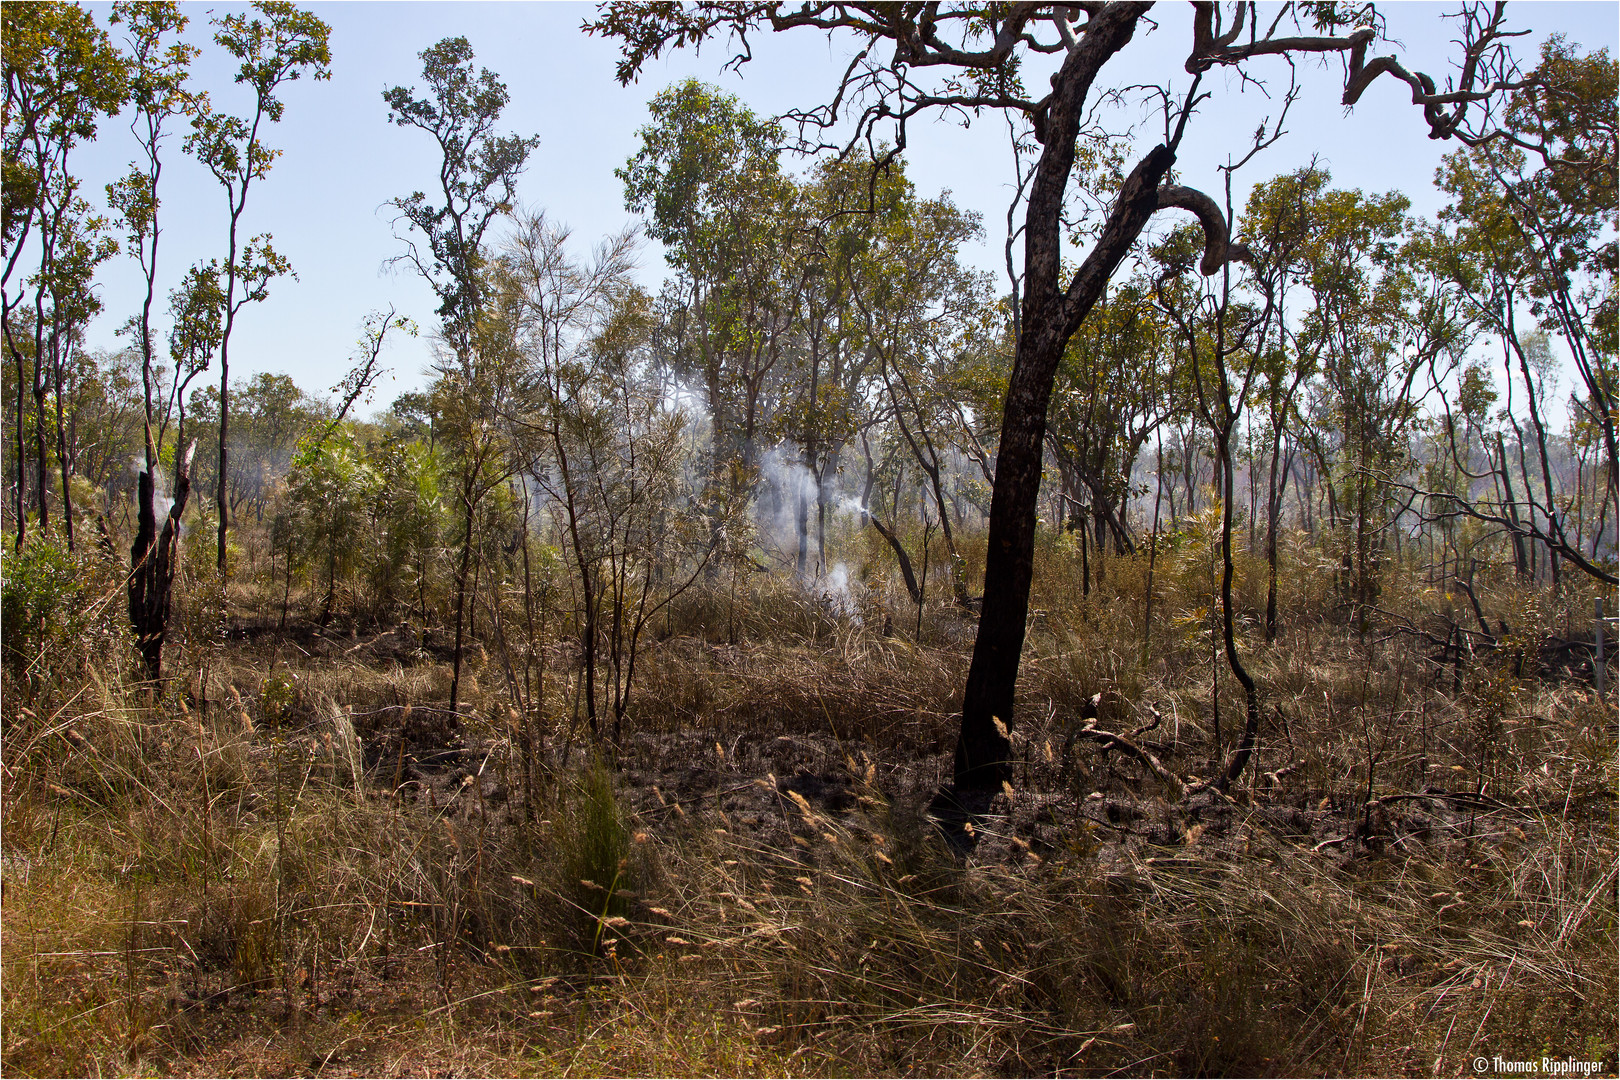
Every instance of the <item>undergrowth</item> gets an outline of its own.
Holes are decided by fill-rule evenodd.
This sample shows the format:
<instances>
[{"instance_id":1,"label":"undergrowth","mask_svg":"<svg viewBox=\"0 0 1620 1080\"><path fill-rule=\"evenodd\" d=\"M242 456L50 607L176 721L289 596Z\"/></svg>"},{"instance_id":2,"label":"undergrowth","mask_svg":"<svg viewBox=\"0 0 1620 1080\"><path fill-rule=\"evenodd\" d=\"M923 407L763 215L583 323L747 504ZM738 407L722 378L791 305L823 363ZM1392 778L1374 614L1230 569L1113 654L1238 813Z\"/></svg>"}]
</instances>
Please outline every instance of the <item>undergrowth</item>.
<instances>
[{"instance_id":1,"label":"undergrowth","mask_svg":"<svg viewBox=\"0 0 1620 1080\"><path fill-rule=\"evenodd\" d=\"M920 636L871 597L859 623L773 585L734 597L727 582L674 611L647 653L635 720L621 744L592 740L570 706L577 669L559 652L537 717L519 718L489 652L468 663L471 709L444 715L445 664L339 635L191 645L189 667L158 692L137 680L102 579L39 563L19 569L8 612L72 599L83 623L67 638L38 617L11 643L4 675L3 1066L8 1075L324 1074L779 1075L1472 1075L1475 1055L1616 1062L1616 736L1613 706L1536 663L1536 628L1553 618L1506 589L1499 608L1521 632L1461 666L1438 662L1412 634L1361 635L1329 618L1292 620L1269 650L1249 622L1244 647L1266 694L1266 726L1252 767L1229 792L1180 796L1136 760L1089 737L1097 729L1129 735L1194 788L1233 741L1240 704L1211 651L1194 550L1166 556L1153 621L1144 622L1142 561L1110 558L1085 597L1063 586L1065 551L1044 562L1014 739L1020 785L978 817L970 853L952 847L929 816L929 798L949 769L954 709L973 623L949 604L926 607ZM1305 581L1283 598L1293 610L1319 604ZM521 761L518 719L530 721L532 761Z\"/></svg>"}]
</instances>

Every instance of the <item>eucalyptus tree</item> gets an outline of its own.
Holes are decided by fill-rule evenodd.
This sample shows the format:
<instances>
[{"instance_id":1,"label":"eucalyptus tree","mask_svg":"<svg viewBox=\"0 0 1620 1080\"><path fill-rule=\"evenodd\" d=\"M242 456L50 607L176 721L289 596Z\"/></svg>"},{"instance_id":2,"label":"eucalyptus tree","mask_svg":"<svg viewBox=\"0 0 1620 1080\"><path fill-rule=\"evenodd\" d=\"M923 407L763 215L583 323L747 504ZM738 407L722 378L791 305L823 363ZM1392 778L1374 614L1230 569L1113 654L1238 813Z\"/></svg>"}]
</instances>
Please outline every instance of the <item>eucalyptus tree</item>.
<instances>
[{"instance_id":1,"label":"eucalyptus tree","mask_svg":"<svg viewBox=\"0 0 1620 1080\"><path fill-rule=\"evenodd\" d=\"M1313 198L1314 231L1308 251L1307 297L1296 347L1316 356L1320 372L1307 386L1309 418L1299 426L1302 444L1314 461L1325 492L1327 521L1341 547L1341 588L1363 624L1377 583L1372 571L1382 552L1383 476L1397 465L1405 449L1399 433L1414 417L1409 390L1417 370L1401 336L1406 308L1413 300L1411 278L1401 265L1401 246L1409 228L1408 199L1398 192L1369 196L1359 191L1328 190Z\"/></svg>"},{"instance_id":2,"label":"eucalyptus tree","mask_svg":"<svg viewBox=\"0 0 1620 1080\"><path fill-rule=\"evenodd\" d=\"M50 212L40 231L41 243L50 253L48 270L44 268L37 277L49 299L49 309L36 309L36 349L43 344L50 361L50 371L65 536L69 550L74 550L74 522L67 418L64 414L65 372L73 368L73 355L82 348L85 325L102 310L102 300L91 290L97 267L118 252L118 242L106 234L107 219L93 212L88 203L74 195L66 206L56 205L49 194L44 201ZM42 401L42 389L36 352L35 396ZM44 430L43 410L36 414L36 436ZM45 326L50 327L43 343L37 331ZM44 473L42 454L39 469Z\"/></svg>"},{"instance_id":3,"label":"eucalyptus tree","mask_svg":"<svg viewBox=\"0 0 1620 1080\"><path fill-rule=\"evenodd\" d=\"M803 582L819 576L827 569L826 530L829 490L840 470L841 455L855 435L866 409L871 356L863 344L853 297L853 270L870 251L873 215L850 211L851 184L858 184L864 201L867 172L860 164L840 170L835 163L822 163L800 188L799 209L801 216L794 249L805 263L798 305L798 346L790 357L783 402L774 427L798 448L804 472L814 490L816 558L813 574L810 565L810 492L804 484L796 485L795 528L798 544L795 570Z\"/></svg>"},{"instance_id":4,"label":"eucalyptus tree","mask_svg":"<svg viewBox=\"0 0 1620 1080\"><path fill-rule=\"evenodd\" d=\"M434 434L444 437L457 464L457 488L463 525L460 553L455 574L455 639L450 709L457 708L478 505L494 485L487 473L498 456L492 422L500 391L497 383L504 363L497 337L481 337L487 305L486 237L492 224L514 208L516 182L539 139L496 134L496 126L510 98L506 85L488 68L475 68L475 53L466 37L450 37L419 53L426 94L397 85L383 92L392 124L430 136L439 150L439 190L431 196L421 190L394 200L396 235L407 250L394 260L411 266L432 287L440 302L441 332L450 354L441 370L441 387L451 393L452 410L441 414Z\"/></svg>"},{"instance_id":5,"label":"eucalyptus tree","mask_svg":"<svg viewBox=\"0 0 1620 1080\"><path fill-rule=\"evenodd\" d=\"M1148 282L1140 277L1116 287L1070 341L1057 371L1048 429L1048 444L1059 467L1061 491L1069 519L1090 532L1098 546L1111 536L1117 552L1135 551L1136 540L1127 519L1133 467L1147 442L1169 415L1177 375L1174 350L1166 347L1167 328L1152 307Z\"/></svg>"},{"instance_id":6,"label":"eucalyptus tree","mask_svg":"<svg viewBox=\"0 0 1620 1080\"><path fill-rule=\"evenodd\" d=\"M57 334L72 333L74 308L94 300L87 295L70 298L64 290L88 290L89 278L72 266L58 266L58 256L70 262L85 253L66 250L91 231L95 216L79 194L80 181L69 170L69 155L81 142L94 139L100 117L117 113L127 98L126 63L88 11L75 4L9 4L0 16L5 46L0 58L5 84L0 110L0 235L4 250L0 254L0 328L16 371L14 425L16 444L15 508L18 550L26 539L27 463L25 389L31 360L34 402L35 500L41 531L49 533L50 512L47 497L45 390L47 356L62 353ZM27 250L37 256L37 269L14 290L13 283ZM31 292L31 343L18 319Z\"/></svg>"},{"instance_id":7,"label":"eucalyptus tree","mask_svg":"<svg viewBox=\"0 0 1620 1080\"><path fill-rule=\"evenodd\" d=\"M1284 330L1274 282L1250 272L1262 287L1243 297L1236 293L1230 267L1210 289L1189 284L1198 241L1184 228L1158 246L1154 254L1161 268L1154 281L1154 297L1175 330L1179 348L1184 350L1193 385L1195 410L1212 435L1220 509L1221 582L1219 592L1222 642L1228 667L1243 689L1246 721L1235 751L1223 759L1218 694L1212 693L1212 713L1218 765L1215 782L1223 786L1239 777L1256 744L1261 716L1259 687L1237 650L1233 588L1235 572L1233 538L1236 497L1234 446L1238 425L1257 383L1265 377L1262 358L1275 350ZM1245 251L1245 261L1254 263L1253 251Z\"/></svg>"},{"instance_id":8,"label":"eucalyptus tree","mask_svg":"<svg viewBox=\"0 0 1620 1080\"><path fill-rule=\"evenodd\" d=\"M164 166L163 153L169 121L193 115L197 101L186 85L189 67L201 49L179 40L190 21L173 0L140 4L122 0L114 5L112 22L126 24L130 82L131 132L136 138L143 160L132 164L126 176L107 186L108 204L116 211L125 230L125 250L138 262L144 283L141 311L127 326L141 355L146 418L145 461L147 472L157 468L160 440L150 429L154 426L158 388L156 384L156 350L152 325L153 305L157 300L158 250L161 237L159 189ZM147 538L136 559L143 558L152 540Z\"/></svg>"},{"instance_id":9,"label":"eucalyptus tree","mask_svg":"<svg viewBox=\"0 0 1620 1080\"><path fill-rule=\"evenodd\" d=\"M1452 200L1441 216L1451 230L1434 236L1434 253L1455 292L1502 345L1507 384L1521 390L1530 430L1516 432L1521 443L1533 443L1536 475L1521 467L1524 518L1510 496L1492 510L1454 499L1451 511L1489 518L1515 535L1516 551L1533 542L1543 547L1555 582L1561 561L1611 585L1616 578L1597 561L1602 543L1613 544L1614 527L1608 520L1620 483L1616 444L1617 391L1616 292L1615 116L1616 66L1605 50L1583 56L1559 37L1544 43L1535 79L1510 97L1503 139L1450 154L1436 179ZM1570 402L1576 421L1592 431L1603 450L1604 472L1598 519L1589 548L1571 541L1565 530L1569 499L1553 476L1550 421L1540 370L1549 333L1566 349L1579 382Z\"/></svg>"},{"instance_id":10,"label":"eucalyptus tree","mask_svg":"<svg viewBox=\"0 0 1620 1080\"><path fill-rule=\"evenodd\" d=\"M764 431L772 418L772 379L780 375L796 322L798 298L808 264L794 260L797 187L781 171L776 153L784 135L779 125L758 117L734 96L692 79L668 87L650 102L650 122L640 130L641 148L616 174L624 183L626 207L647 217L646 233L666 246L666 260L677 275L665 288L674 294L679 334L672 342L677 373L696 382L705 398L713 425L711 472L733 494L750 483Z\"/></svg>"},{"instance_id":11,"label":"eucalyptus tree","mask_svg":"<svg viewBox=\"0 0 1620 1080\"><path fill-rule=\"evenodd\" d=\"M330 79L329 26L286 0L257 0L252 7L262 18L231 14L214 17L215 40L238 64L235 82L250 88L252 107L241 116L218 110L205 99L199 99L186 147L212 174L225 193L228 211L227 253L220 270L224 279L223 320L218 351L220 367L216 493L217 531L217 565L222 576L227 570L230 395L229 346L238 315L247 304L264 301L271 281L292 272L290 264L273 249L269 233L247 239L242 236L242 222L252 184L266 175L280 152L264 143L266 125L282 120L286 103L278 96L288 84L308 74L316 81Z\"/></svg>"},{"instance_id":12,"label":"eucalyptus tree","mask_svg":"<svg viewBox=\"0 0 1620 1080\"><path fill-rule=\"evenodd\" d=\"M920 199L895 162L887 166L888 177L871 184L874 209L869 247L851 269L851 296L861 318L865 350L875 359L880 386L888 401L887 414L927 482L952 567L953 594L958 604L968 604L966 586L944 486L957 414L950 404L958 378L951 368L965 350L976 324L985 317L991 302L988 278L963 265L957 257L961 246L980 235L979 215L959 209L948 197Z\"/></svg>"},{"instance_id":13,"label":"eucalyptus tree","mask_svg":"<svg viewBox=\"0 0 1620 1080\"><path fill-rule=\"evenodd\" d=\"M1322 344L1320 335L1312 341L1295 332L1288 319L1289 298L1310 268L1306 252L1319 227L1317 208L1331 175L1315 163L1255 186L1246 203L1241 230L1251 251L1251 270L1258 287L1273 299L1278 337L1254 359L1259 371L1258 400L1264 407L1269 444L1266 501L1265 549L1268 572L1264 633L1268 645L1276 639L1278 615L1278 537L1285 485L1291 472L1293 449L1283 458L1284 438L1301 383L1315 374Z\"/></svg>"},{"instance_id":14,"label":"eucalyptus tree","mask_svg":"<svg viewBox=\"0 0 1620 1080\"><path fill-rule=\"evenodd\" d=\"M488 68L474 68L475 55L466 37L450 37L419 53L427 95L397 85L383 93L393 125L422 131L434 140L440 154L439 191L432 196L419 190L389 203L398 213L395 225L405 224L405 254L395 257L417 270L439 297L443 333L460 365L471 363L471 340L484 307L485 239L491 224L514 207L516 183L539 139L495 134L495 127L511 97L504 83Z\"/></svg>"},{"instance_id":15,"label":"eucalyptus tree","mask_svg":"<svg viewBox=\"0 0 1620 1080\"><path fill-rule=\"evenodd\" d=\"M998 789L1012 778L1009 727L1026 624L1046 418L1056 370L1068 341L1103 297L1109 281L1155 213L1172 207L1195 213L1205 231L1204 274L1217 272L1229 258L1227 221L1213 198L1173 182L1172 174L1188 123L1210 96L1203 79L1215 67L1234 70L1233 87L1253 83L1255 61L1341 54L1348 60L1342 101L1353 106L1372 82L1385 73L1408 84L1434 138L1483 138L1480 104L1517 77L1502 40L1503 8L1466 7L1460 16L1461 73L1442 88L1429 76L1408 71L1394 58L1368 56L1379 33L1360 6L1333 4L1288 5L1266 26L1250 3L1192 5L1190 46L1180 67L1192 78L1183 92L1163 85L1164 138L1132 164L1107 206L1089 252L1064 268L1064 205L1082 125L1087 123L1099 77L1132 39L1152 5L1129 2L1025 5L841 3L728 3L717 0L684 6L650 6L623 0L606 4L587 28L621 41L620 81L628 82L665 51L728 34L740 45L734 63L747 60L750 31L845 33L858 50L822 106L797 110L802 148L819 149L837 125L849 123L845 148L888 141L895 156L904 151L913 119L942 111L995 110L1028 120L1041 147L1028 188L1022 228L1025 264L1016 359L1006 395L990 516L983 609L964 696L955 775L960 789ZM1053 57L1051 75L1027 89L1023 78L1045 56Z\"/></svg>"},{"instance_id":16,"label":"eucalyptus tree","mask_svg":"<svg viewBox=\"0 0 1620 1080\"><path fill-rule=\"evenodd\" d=\"M1429 235L1407 216L1408 199L1397 192L1373 197L1358 191L1326 190L1311 201L1315 223L1305 252L1307 303L1297 344L1319 367L1319 375L1308 387L1313 422L1302 426L1301 440L1320 468L1327 495L1329 523L1340 545L1341 587L1355 623L1365 634L1379 590L1379 572L1394 523L1407 508L1396 502L1396 477L1410 464L1411 436L1422 422L1423 372L1454 365L1473 341L1473 321L1446 282L1433 271Z\"/></svg>"},{"instance_id":17,"label":"eucalyptus tree","mask_svg":"<svg viewBox=\"0 0 1620 1080\"><path fill-rule=\"evenodd\" d=\"M217 264L198 264L188 268L181 282L170 294L168 349L172 367L168 381L168 390L155 439L154 460L161 462L169 423L174 422L176 445L185 443L187 396L191 382L207 370L220 343L224 304ZM147 359L143 353L143 386L151 385L146 376Z\"/></svg>"},{"instance_id":18,"label":"eucalyptus tree","mask_svg":"<svg viewBox=\"0 0 1620 1080\"><path fill-rule=\"evenodd\" d=\"M79 350L66 382L69 423L69 443L74 475L83 478L101 497L96 513L103 516L122 508L113 500L126 492L131 452L140 452L142 420L139 359L134 350L126 348L113 351L102 349Z\"/></svg>"}]
</instances>

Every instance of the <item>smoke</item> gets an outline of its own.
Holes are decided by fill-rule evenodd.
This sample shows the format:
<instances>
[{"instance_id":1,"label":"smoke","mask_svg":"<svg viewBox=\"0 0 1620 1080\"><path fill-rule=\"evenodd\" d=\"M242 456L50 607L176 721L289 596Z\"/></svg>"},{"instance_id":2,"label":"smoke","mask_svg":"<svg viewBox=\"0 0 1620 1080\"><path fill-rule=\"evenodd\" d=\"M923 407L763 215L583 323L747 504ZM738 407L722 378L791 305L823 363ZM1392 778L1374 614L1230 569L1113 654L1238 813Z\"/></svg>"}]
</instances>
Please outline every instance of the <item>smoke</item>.
<instances>
[{"instance_id":1,"label":"smoke","mask_svg":"<svg viewBox=\"0 0 1620 1080\"><path fill-rule=\"evenodd\" d=\"M173 500L168 483L161 468L155 466L153 471L154 509L155 517L159 530L168 516L173 504ZM137 478L145 469L145 460L143 456L131 456L131 467Z\"/></svg>"},{"instance_id":2,"label":"smoke","mask_svg":"<svg viewBox=\"0 0 1620 1080\"><path fill-rule=\"evenodd\" d=\"M764 452L759 461L760 480L755 509L755 522L761 539L790 560L796 560L802 536L811 547L815 538L804 531L813 529L817 492L815 476L803 463L801 455L793 444L784 442ZM808 511L803 531L798 516L801 497Z\"/></svg>"},{"instance_id":3,"label":"smoke","mask_svg":"<svg viewBox=\"0 0 1620 1080\"><path fill-rule=\"evenodd\" d=\"M779 565L790 566L801 589L837 615L859 622L861 585L853 581L848 566L842 561L823 566L818 534L818 500L823 500L835 519L860 514L859 505L846 494L835 491L837 476L828 478L828 490L819 493L816 476L803 462L803 455L793 443L785 441L764 452L759 461L760 483L755 502L755 524L762 544L773 550Z\"/></svg>"},{"instance_id":4,"label":"smoke","mask_svg":"<svg viewBox=\"0 0 1620 1080\"><path fill-rule=\"evenodd\" d=\"M822 579L818 591L820 598L836 613L851 620L858 625L861 621L859 611L858 599L851 586L849 571L844 562L837 562Z\"/></svg>"},{"instance_id":5,"label":"smoke","mask_svg":"<svg viewBox=\"0 0 1620 1080\"><path fill-rule=\"evenodd\" d=\"M845 562L833 559L834 546L848 535L850 522L858 520L863 511L859 501L841 487L840 469L828 476L825 491L818 490L816 473L806 466L801 446L785 439L761 453L756 460L758 482L754 492L753 515L756 540L765 553L765 562L792 576L802 593L839 617L859 622L864 588ZM697 443L716 438L713 414L703 389L677 382L664 389L665 403L688 416L690 437ZM818 501L826 507L826 552L822 552ZM697 453L687 468L698 468Z\"/></svg>"}]
</instances>

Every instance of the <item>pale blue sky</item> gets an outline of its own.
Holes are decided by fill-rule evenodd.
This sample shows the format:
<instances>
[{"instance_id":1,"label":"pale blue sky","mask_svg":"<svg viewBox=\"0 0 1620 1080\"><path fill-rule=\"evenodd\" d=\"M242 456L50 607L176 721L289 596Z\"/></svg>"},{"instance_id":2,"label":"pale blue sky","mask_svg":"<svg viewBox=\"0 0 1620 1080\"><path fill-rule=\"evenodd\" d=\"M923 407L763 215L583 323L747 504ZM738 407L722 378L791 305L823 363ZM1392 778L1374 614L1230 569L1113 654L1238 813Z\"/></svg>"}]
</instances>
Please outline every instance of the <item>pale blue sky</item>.
<instances>
[{"instance_id":1,"label":"pale blue sky","mask_svg":"<svg viewBox=\"0 0 1620 1080\"><path fill-rule=\"evenodd\" d=\"M275 283L269 300L244 312L232 341L232 377L262 370L286 372L308 391L323 392L342 377L366 312L394 305L430 329L436 302L426 286L407 271L385 272L383 262L398 251L385 201L434 183L437 165L427 136L387 125L382 90L419 82L419 51L449 35L467 36L481 64L499 73L512 93L503 128L542 139L518 188L523 203L571 226L581 253L630 221L614 171L634 152L650 96L688 74L719 83L766 115L821 102L843 65L844 45L807 32L755 39L755 60L738 73L719 70L729 54L715 44L696 55L686 51L651 65L639 84L621 88L614 80L615 47L578 31L594 7L576 3L474 2L351 2L309 4L332 27L333 79L298 83L288 89L286 119L268 137L284 154L252 191L244 223L249 235L270 230L300 279ZM1430 141L1404 85L1382 78L1349 117L1338 104L1343 64L1337 59L1300 67L1304 93L1288 120L1289 135L1249 166L1242 178L1252 184L1320 155L1341 187L1405 191L1419 213L1433 214L1440 204L1430 181L1441 156L1453 146ZM1012 174L1005 120L988 113L967 127L947 121L912 126L908 172L924 195L949 189L958 204L984 214L987 241L966 257L1004 281L1002 247ZM168 145L160 274L164 296L191 262L224 255L226 217L223 194L203 170L180 153L178 136ZM1205 84L1216 96L1193 121L1178 162L1184 182L1216 192L1226 154L1242 148L1273 103L1218 71ZM1166 2L1153 12L1162 25L1137 39L1103 74L1109 85L1164 81L1183 91L1190 79L1181 70L1190 31L1188 6ZM1519 2L1510 6L1513 24L1536 31L1520 48L1532 65L1536 42L1558 31L1590 49L1616 47L1617 7L1611 2ZM1389 29L1407 63L1442 77L1451 32L1441 13L1456 4L1407 3L1388 6ZM74 165L95 202L137 148L123 120L104 122L97 144L80 149ZM134 261L121 257L103 269L100 290L108 310L88 331L91 347L115 347L114 331L140 304ZM224 107L243 100L218 49L207 41L208 5L188 2L192 37L207 44L196 79ZM385 357L395 374L380 387L373 408L425 382L426 340L393 346ZM665 275L661 251L651 243L643 250L641 279L653 291ZM1251 67L1279 95L1288 78L1285 64L1274 59ZM104 22L106 5L91 5Z\"/></svg>"}]
</instances>

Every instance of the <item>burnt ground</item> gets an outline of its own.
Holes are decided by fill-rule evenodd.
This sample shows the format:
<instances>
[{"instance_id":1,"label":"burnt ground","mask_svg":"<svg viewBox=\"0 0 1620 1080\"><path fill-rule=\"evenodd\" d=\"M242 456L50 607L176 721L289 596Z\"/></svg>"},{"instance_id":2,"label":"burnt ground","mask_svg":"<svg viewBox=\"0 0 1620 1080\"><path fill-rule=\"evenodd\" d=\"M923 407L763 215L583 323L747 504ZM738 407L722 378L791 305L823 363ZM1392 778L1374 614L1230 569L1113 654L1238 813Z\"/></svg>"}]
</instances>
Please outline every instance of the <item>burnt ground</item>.
<instances>
[{"instance_id":1,"label":"burnt ground","mask_svg":"<svg viewBox=\"0 0 1620 1080\"><path fill-rule=\"evenodd\" d=\"M789 853L807 828L795 795L829 820L859 824L881 817L886 827L938 836L970 863L1014 865L1065 853L1090 856L1103 864L1172 859L1195 852L1200 859L1242 858L1260 834L1340 867L1383 855L1441 860L1465 857L1476 845L1534 825L1542 809L1438 787L1366 801L1359 792L1324 791L1269 774L1261 791L1237 783L1225 793L1206 787L1176 801L1153 776L1116 751L1069 739L1049 762L1025 763L1016 789L955 802L946 786L953 763L941 737L915 756L895 761L896 746L814 732L784 733L695 731L627 736L617 758L620 803L638 827L668 831L711 819L761 849ZM519 813L520 781L494 767L504 740L479 736L442 708L385 709L360 731L369 786L427 803L452 819L483 814L510 820ZM1014 742L1051 747L1057 739L1032 737ZM561 756L580 762L587 753L575 744ZM1178 748L1147 743L1166 756ZM801 844L800 859L814 858Z\"/></svg>"}]
</instances>

